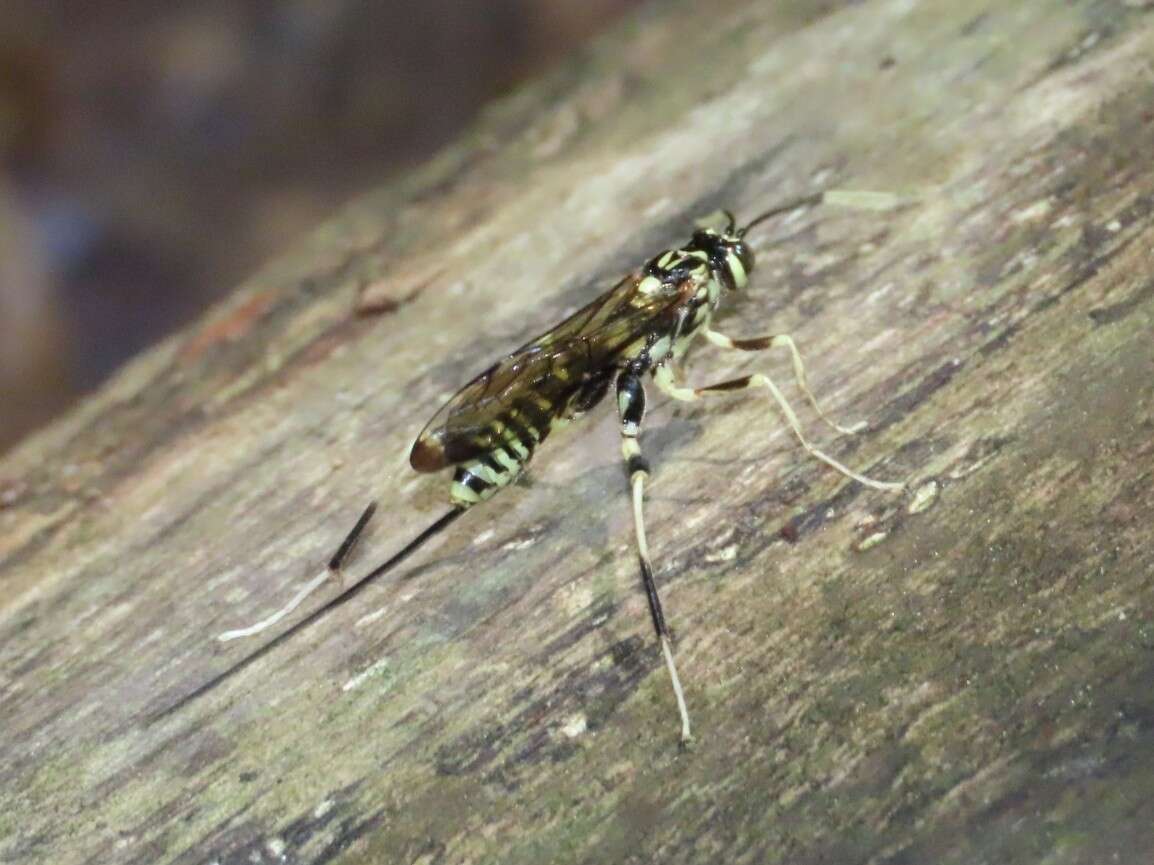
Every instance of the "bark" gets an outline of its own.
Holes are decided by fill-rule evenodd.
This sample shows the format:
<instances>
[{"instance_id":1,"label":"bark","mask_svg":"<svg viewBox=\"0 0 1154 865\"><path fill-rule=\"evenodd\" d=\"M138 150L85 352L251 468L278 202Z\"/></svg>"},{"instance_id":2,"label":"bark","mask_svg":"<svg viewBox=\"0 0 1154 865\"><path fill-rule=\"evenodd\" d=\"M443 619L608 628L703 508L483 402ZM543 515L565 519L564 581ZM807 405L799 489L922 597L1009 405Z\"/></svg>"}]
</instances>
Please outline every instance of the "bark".
<instances>
[{"instance_id":1,"label":"bark","mask_svg":"<svg viewBox=\"0 0 1154 865\"><path fill-rule=\"evenodd\" d=\"M1062 862L1134 861L1154 847L1154 484L1154 255L1154 21L1143 2L908 3L734 3L656 3L550 77L515 93L430 164L370 195L252 279L197 325L141 357L77 411L0 462L0 861L25 863ZM606 409L542 448L527 483L466 514L403 566L207 694L167 715L156 714L255 648L214 636L262 617L318 571L362 506L380 495L383 509L349 569L354 579L443 513L448 481L411 474L406 447L446 394L655 252L686 237L695 217L724 205L746 215L819 187L882 189L906 196L890 214L819 208L757 229L758 271L717 326L735 336L791 331L808 359L814 388L839 420L869 419L866 433L835 439L803 413L814 440L876 477L911 479L907 498L861 488L802 454L763 395L729 396L686 409L652 399L643 444L655 470L648 509L651 540L699 744L686 754L676 748L676 712L639 587L613 413ZM701 348L686 367L692 383L767 368L788 386L788 359L736 357ZM378 314L354 314L360 296Z\"/></svg>"}]
</instances>

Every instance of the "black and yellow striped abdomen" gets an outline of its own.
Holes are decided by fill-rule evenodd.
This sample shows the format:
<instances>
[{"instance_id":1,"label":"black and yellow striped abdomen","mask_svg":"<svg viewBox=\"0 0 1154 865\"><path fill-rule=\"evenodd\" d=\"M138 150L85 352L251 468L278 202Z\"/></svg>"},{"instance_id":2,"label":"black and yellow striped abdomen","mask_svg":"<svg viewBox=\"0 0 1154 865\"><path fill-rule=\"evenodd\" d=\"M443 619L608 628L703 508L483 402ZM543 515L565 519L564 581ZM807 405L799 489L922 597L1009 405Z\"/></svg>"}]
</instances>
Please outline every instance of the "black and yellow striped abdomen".
<instances>
[{"instance_id":1,"label":"black and yellow striped abdomen","mask_svg":"<svg viewBox=\"0 0 1154 865\"><path fill-rule=\"evenodd\" d=\"M510 484L521 474L536 448L549 434L552 428L551 406L543 400L525 400L511 407L504 413L490 422L481 434L486 444L481 454L459 465L456 470L450 494L451 500L455 505L468 506L489 498L502 488Z\"/></svg>"},{"instance_id":2,"label":"black and yellow striped abdomen","mask_svg":"<svg viewBox=\"0 0 1154 865\"><path fill-rule=\"evenodd\" d=\"M492 497L500 489L512 483L521 475L536 449L554 429L595 406L607 391L609 376L585 376L572 383L557 378L536 390L532 395L526 394L511 402L507 408L485 425L476 440L480 453L457 465L450 493L452 504L466 507Z\"/></svg>"}]
</instances>

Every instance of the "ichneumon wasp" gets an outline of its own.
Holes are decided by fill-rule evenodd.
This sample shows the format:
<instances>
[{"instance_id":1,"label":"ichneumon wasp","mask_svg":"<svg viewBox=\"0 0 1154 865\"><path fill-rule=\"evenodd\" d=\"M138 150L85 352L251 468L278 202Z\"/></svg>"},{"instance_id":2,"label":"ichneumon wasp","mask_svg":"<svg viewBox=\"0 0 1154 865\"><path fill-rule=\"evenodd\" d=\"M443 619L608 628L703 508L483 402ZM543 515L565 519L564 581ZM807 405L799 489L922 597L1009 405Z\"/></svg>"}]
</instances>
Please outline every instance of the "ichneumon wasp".
<instances>
[{"instance_id":1,"label":"ichneumon wasp","mask_svg":"<svg viewBox=\"0 0 1154 865\"><path fill-rule=\"evenodd\" d=\"M826 192L800 198L760 214L741 227L727 211L723 228L698 227L685 247L661 252L582 309L497 362L464 386L434 415L411 447L410 464L418 473L455 469L450 494L452 508L390 559L244 659L165 710L164 715L230 677L395 566L471 508L515 481L553 429L595 407L613 389L620 423L621 446L629 480L639 566L653 624L676 699L683 743L691 741L690 720L649 555L643 511L645 483L651 470L639 444L646 403L645 376L665 395L680 401L695 401L711 395L757 388L766 388L805 451L850 478L874 489L902 491L904 484L877 481L852 470L809 443L791 406L768 375L756 373L705 386L689 387L678 382L671 365L698 335L721 349L754 352L781 347L789 352L797 385L821 419L842 434L859 431L833 423L821 410L808 385L802 357L789 334L734 339L712 329L711 320L724 295L745 288L755 264L754 252L745 239L748 230L775 216L827 201L872 208L889 207L892 197L875 193ZM322 574L303 587L287 606L257 625L220 635L225 641L258 633L284 618L332 574L338 573L377 507L373 503L365 510Z\"/></svg>"}]
</instances>

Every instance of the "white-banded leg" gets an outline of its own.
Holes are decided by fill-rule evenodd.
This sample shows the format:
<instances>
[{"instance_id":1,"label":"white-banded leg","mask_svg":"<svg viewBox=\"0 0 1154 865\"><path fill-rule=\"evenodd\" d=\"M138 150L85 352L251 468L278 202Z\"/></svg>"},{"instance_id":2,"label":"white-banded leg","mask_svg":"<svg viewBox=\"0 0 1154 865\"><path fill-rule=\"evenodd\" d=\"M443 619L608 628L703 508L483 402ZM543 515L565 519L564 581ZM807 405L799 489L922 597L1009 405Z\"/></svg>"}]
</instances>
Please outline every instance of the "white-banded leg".
<instances>
[{"instance_id":1,"label":"white-banded leg","mask_svg":"<svg viewBox=\"0 0 1154 865\"><path fill-rule=\"evenodd\" d=\"M661 366L654 373L654 379L661 391L679 401L696 401L708 394L744 390L762 386L770 392L798 440L808 453L850 478L872 488L890 491L900 491L906 489L903 483L886 482L873 479L854 471L809 443L802 431L800 423L794 411L782 393L767 375L759 373L744 376L704 387L692 388L678 385L669 366ZM737 346L737 341L725 339Z\"/></svg>"},{"instance_id":2,"label":"white-banded leg","mask_svg":"<svg viewBox=\"0 0 1154 865\"><path fill-rule=\"evenodd\" d=\"M646 539L643 509L644 485L649 473L648 463L642 455L638 439L645 408L645 395L640 376L630 371L620 373L616 383L616 393L621 424L622 450L629 477L640 570L655 631L660 642L665 663L670 676L681 720L681 744L686 745L692 741L689 717L672 650L672 645L655 582Z\"/></svg>"},{"instance_id":3,"label":"white-banded leg","mask_svg":"<svg viewBox=\"0 0 1154 865\"><path fill-rule=\"evenodd\" d=\"M827 416L818 403L809 386L804 363L795 342L789 334L783 334L741 339L734 339L707 328L704 333L706 339L713 344L724 349L750 352L763 351L782 346L789 350L797 384L818 416L828 425L841 434L855 434L866 428L868 424L863 421L848 427L842 426Z\"/></svg>"}]
</instances>

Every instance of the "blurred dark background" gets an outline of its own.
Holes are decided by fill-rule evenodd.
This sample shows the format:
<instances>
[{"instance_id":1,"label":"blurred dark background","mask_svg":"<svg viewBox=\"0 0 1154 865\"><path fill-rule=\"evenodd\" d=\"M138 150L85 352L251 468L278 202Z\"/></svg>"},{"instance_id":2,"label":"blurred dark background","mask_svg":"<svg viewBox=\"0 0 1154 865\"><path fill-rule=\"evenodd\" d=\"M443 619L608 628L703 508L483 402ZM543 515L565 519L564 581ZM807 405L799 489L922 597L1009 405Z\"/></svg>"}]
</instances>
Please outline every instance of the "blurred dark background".
<instances>
[{"instance_id":1,"label":"blurred dark background","mask_svg":"<svg viewBox=\"0 0 1154 865\"><path fill-rule=\"evenodd\" d=\"M141 0L0 0L0 453L96 385L131 355L191 318L295 237L315 226L344 201L430 155L467 123L480 106L570 51L639 0L191 0L180 4Z\"/></svg>"}]
</instances>

